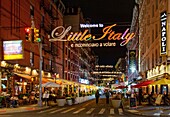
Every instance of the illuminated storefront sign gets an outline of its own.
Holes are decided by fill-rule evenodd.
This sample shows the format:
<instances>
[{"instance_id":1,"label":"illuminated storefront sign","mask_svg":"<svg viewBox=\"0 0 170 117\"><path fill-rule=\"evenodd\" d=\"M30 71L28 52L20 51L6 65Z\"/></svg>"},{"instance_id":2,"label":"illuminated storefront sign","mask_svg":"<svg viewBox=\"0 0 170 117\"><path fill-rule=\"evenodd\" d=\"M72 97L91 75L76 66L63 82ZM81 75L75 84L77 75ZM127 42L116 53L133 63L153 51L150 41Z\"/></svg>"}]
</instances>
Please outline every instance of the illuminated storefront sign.
<instances>
[{"instance_id":1,"label":"illuminated storefront sign","mask_svg":"<svg viewBox=\"0 0 170 117\"><path fill-rule=\"evenodd\" d=\"M115 24L108 26L103 28L103 35L101 37L97 38L93 35L89 33L87 29L83 32L77 32L73 33L73 32L69 33L70 30L71 30L72 27L70 26L65 29L63 26L56 27L52 32L51 35L52 39L49 39L49 41L75 41L73 42L78 41L82 41L86 42L94 40L93 41L103 40L107 36L108 41L109 40L122 40L122 43L121 41L120 46L122 46L126 45L129 41L135 37L135 34L129 32L129 28L128 28L123 32L125 33L117 33L111 29L117 25ZM93 43L93 45L97 47L97 46L100 47L102 46L100 44L96 45L94 45L98 43ZM115 43L111 43L111 46L115 46ZM107 46L110 44L105 43L105 46ZM60 30L62 30L60 34L58 31ZM66 36L67 34L68 36L67 37ZM70 34L69 35L68 34L68 33ZM103 47L103 44L102 45Z\"/></svg>"},{"instance_id":2,"label":"illuminated storefront sign","mask_svg":"<svg viewBox=\"0 0 170 117\"><path fill-rule=\"evenodd\" d=\"M167 53L166 47L166 43L167 37L166 38L167 32L167 27L166 29L167 21L167 15L166 11L162 12L160 15L161 29L161 55L166 55Z\"/></svg>"},{"instance_id":3,"label":"illuminated storefront sign","mask_svg":"<svg viewBox=\"0 0 170 117\"><path fill-rule=\"evenodd\" d=\"M14 40L10 41L3 41L3 46L4 60L10 60L23 59L23 45L22 47L23 43L22 40Z\"/></svg>"},{"instance_id":4,"label":"illuminated storefront sign","mask_svg":"<svg viewBox=\"0 0 170 117\"><path fill-rule=\"evenodd\" d=\"M79 82L85 84L89 84L89 80L85 79L79 78Z\"/></svg>"}]
</instances>

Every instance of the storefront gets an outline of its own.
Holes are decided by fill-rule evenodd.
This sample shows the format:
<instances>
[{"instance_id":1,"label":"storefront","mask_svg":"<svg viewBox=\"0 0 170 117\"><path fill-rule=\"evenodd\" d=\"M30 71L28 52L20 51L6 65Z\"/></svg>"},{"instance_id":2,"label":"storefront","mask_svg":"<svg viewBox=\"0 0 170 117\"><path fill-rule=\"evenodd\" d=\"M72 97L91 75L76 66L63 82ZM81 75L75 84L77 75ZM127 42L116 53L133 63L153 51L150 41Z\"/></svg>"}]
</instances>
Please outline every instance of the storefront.
<instances>
[{"instance_id":1,"label":"storefront","mask_svg":"<svg viewBox=\"0 0 170 117\"><path fill-rule=\"evenodd\" d=\"M162 79L162 78L166 78L169 79L170 77L170 64L164 65L166 64L161 64L163 65L157 66L156 67L152 69L147 72L147 78L148 80L152 80L156 81ZM153 85L149 85L147 91L148 89L148 93L153 92L158 93L156 94L165 92L167 93L170 93L170 85L165 83L163 84Z\"/></svg>"}]
</instances>

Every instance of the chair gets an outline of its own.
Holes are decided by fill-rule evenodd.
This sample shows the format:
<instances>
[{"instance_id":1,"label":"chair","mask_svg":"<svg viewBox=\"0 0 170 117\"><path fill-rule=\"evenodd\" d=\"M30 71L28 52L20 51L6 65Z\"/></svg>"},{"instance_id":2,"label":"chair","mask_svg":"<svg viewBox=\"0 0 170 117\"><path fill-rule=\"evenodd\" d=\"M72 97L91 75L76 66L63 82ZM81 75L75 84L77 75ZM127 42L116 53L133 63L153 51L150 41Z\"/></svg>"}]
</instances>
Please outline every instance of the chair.
<instances>
[{"instance_id":1,"label":"chair","mask_svg":"<svg viewBox=\"0 0 170 117\"><path fill-rule=\"evenodd\" d=\"M29 100L30 104L34 104L35 102L35 96L30 96L30 99Z\"/></svg>"}]
</instances>

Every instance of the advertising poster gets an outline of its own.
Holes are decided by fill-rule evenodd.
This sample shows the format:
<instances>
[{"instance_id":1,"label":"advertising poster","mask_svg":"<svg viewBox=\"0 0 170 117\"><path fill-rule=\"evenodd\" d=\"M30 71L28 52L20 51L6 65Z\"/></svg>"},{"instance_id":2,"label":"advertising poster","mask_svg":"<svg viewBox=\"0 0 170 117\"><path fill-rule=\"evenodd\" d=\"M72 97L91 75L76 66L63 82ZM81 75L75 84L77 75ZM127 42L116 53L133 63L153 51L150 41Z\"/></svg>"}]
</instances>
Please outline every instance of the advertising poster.
<instances>
[{"instance_id":1,"label":"advertising poster","mask_svg":"<svg viewBox=\"0 0 170 117\"><path fill-rule=\"evenodd\" d=\"M13 40L9 41L3 41L3 46L4 60L10 60L23 59L23 44L22 40Z\"/></svg>"},{"instance_id":2,"label":"advertising poster","mask_svg":"<svg viewBox=\"0 0 170 117\"><path fill-rule=\"evenodd\" d=\"M129 61L130 73L133 73L136 69L136 50L129 50Z\"/></svg>"}]
</instances>

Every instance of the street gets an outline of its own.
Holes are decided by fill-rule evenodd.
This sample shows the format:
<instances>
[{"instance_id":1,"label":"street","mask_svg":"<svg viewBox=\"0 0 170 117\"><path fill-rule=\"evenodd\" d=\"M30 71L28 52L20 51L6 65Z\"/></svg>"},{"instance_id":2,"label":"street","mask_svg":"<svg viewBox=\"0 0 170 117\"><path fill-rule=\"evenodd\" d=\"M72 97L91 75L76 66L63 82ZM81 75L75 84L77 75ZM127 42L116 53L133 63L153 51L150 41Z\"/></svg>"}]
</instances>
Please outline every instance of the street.
<instances>
[{"instance_id":1,"label":"street","mask_svg":"<svg viewBox=\"0 0 170 117\"><path fill-rule=\"evenodd\" d=\"M93 100L88 101L84 103L70 106L66 106L62 107L55 106L47 109L36 111L23 112L17 113L11 113L9 114L1 115L1 117L34 117L57 117L55 116L60 117L125 117L130 116L125 114L124 114L122 109L121 108L117 109L117 110L112 107L111 102L110 104L106 104L106 100L105 98L101 98L98 104L95 103L95 99ZM132 117L137 117L137 115L129 115Z\"/></svg>"}]
</instances>

